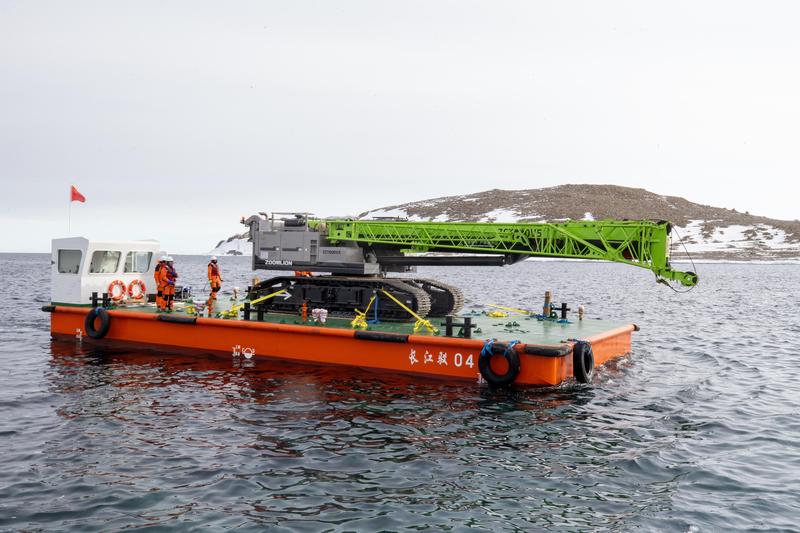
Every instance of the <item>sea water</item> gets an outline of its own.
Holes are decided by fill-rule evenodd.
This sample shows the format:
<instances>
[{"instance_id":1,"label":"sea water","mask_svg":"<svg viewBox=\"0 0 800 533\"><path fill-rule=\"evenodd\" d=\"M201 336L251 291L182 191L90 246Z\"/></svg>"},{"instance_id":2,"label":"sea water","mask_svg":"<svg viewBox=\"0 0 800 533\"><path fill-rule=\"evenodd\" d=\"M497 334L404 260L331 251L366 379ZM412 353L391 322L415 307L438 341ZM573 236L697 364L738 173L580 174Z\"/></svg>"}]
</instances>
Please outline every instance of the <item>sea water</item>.
<instances>
[{"instance_id":1,"label":"sea water","mask_svg":"<svg viewBox=\"0 0 800 533\"><path fill-rule=\"evenodd\" d=\"M569 383L555 388L494 391L470 382L455 383L349 368L316 366L125 348L49 338L49 315L39 309L49 301L49 255L0 254L3 290L0 355L0 530L193 530L202 528L287 531L460 530L621 530L670 531L797 530L800 517L800 320L797 309L800 265L697 264L701 284L683 295L656 284L649 271L608 263L527 262L510 267L424 268L420 273L464 288L469 310L492 304L539 309L545 290L553 290L555 303L585 304L588 317L630 321L640 325L631 354L598 370L590 387ZM248 257L221 257L224 288L247 287L253 275ZM181 281L203 293L206 257L175 257Z\"/></svg>"}]
</instances>

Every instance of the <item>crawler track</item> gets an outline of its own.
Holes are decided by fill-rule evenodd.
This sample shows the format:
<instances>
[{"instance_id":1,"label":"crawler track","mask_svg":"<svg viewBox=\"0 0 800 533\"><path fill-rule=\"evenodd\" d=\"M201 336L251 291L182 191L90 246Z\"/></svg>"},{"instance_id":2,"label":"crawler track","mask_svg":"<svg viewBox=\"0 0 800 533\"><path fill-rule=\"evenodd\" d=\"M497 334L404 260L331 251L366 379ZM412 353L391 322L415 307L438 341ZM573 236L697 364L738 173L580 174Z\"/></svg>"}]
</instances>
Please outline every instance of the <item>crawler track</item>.
<instances>
[{"instance_id":1,"label":"crawler track","mask_svg":"<svg viewBox=\"0 0 800 533\"><path fill-rule=\"evenodd\" d=\"M431 308L428 315L434 317L443 317L449 315L455 315L459 313L463 307L464 303L464 296L462 291L457 287L436 280L428 279L403 280L406 281L411 281L429 295L431 302Z\"/></svg>"},{"instance_id":2,"label":"crawler track","mask_svg":"<svg viewBox=\"0 0 800 533\"><path fill-rule=\"evenodd\" d=\"M261 282L250 290L249 299L253 300L261 296L284 289L291 295L287 298L275 297L261 304L266 311L276 312L297 313L304 302L308 303L309 310L317 307L326 308L331 316L354 316L354 309L365 310L372 296L377 294L377 312L380 320L408 320L410 317L408 312L381 292L385 290L421 317L427 316L431 310L431 296L411 279L328 276L300 277L284 276L269 279Z\"/></svg>"}]
</instances>

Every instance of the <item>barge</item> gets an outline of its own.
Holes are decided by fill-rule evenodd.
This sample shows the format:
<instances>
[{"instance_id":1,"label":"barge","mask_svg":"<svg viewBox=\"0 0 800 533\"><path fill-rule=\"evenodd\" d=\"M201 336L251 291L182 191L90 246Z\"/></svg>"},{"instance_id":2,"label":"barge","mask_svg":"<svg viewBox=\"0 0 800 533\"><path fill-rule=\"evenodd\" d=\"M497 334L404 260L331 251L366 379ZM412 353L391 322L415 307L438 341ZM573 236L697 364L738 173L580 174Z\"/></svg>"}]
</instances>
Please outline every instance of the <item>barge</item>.
<instances>
[{"instance_id":1,"label":"barge","mask_svg":"<svg viewBox=\"0 0 800 533\"><path fill-rule=\"evenodd\" d=\"M274 358L313 363L343 365L461 380L488 381L493 384L556 385L572 377L583 383L590 382L595 367L628 353L631 348L631 333L637 329L635 325L593 320L566 323L529 317L513 319L482 316L472 322L480 331L481 338L464 338L459 322L453 326L455 336L446 336L446 325L436 334L414 333L412 323L389 323L369 326L366 330L352 329L346 319L329 318L325 325L302 322L300 317L278 314L266 314L259 320L210 318L194 316L181 312L157 314L154 306L136 306L96 312L103 307L49 305L44 309L51 313L51 332L54 337L70 337L83 342L103 343L120 341L164 348L186 348L234 358ZM93 338L101 329L108 329L100 338Z\"/></svg>"}]
</instances>

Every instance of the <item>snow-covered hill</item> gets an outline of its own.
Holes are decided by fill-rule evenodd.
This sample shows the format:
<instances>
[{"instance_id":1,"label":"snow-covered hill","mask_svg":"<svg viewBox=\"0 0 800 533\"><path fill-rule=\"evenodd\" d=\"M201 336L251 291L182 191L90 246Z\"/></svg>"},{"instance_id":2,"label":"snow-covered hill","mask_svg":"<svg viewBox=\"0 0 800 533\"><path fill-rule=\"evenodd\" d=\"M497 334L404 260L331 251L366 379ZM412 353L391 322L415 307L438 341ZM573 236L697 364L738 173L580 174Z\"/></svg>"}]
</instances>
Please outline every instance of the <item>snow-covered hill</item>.
<instances>
[{"instance_id":1,"label":"snow-covered hill","mask_svg":"<svg viewBox=\"0 0 800 533\"><path fill-rule=\"evenodd\" d=\"M680 197L658 195L642 189L605 185L564 185L556 187L513 191L496 189L473 194L438 198L378 208L360 214L358 218L398 217L414 221L435 221L540 222L573 219L593 220L608 219L636 219L669 220L675 225L676 235L682 237L683 245L678 245L676 238L673 253L673 259L684 258L687 252L697 259L730 260L800 260L800 222L776 220L740 212L736 210L696 204ZM253 251L245 233L220 242L212 252L216 254L249 254Z\"/></svg>"},{"instance_id":2,"label":"snow-covered hill","mask_svg":"<svg viewBox=\"0 0 800 533\"><path fill-rule=\"evenodd\" d=\"M209 255L252 255L252 245L249 239L249 233L243 233L241 234L237 234L219 242L209 253Z\"/></svg>"}]
</instances>

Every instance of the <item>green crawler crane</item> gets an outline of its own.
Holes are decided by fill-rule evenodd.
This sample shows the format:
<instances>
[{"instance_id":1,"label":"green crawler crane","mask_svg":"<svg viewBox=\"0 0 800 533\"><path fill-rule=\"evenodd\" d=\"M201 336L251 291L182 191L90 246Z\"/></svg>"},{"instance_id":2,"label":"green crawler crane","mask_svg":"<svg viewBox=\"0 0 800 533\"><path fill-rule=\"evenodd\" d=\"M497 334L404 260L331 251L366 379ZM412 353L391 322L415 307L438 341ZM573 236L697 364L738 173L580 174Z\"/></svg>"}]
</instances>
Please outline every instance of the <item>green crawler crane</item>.
<instances>
[{"instance_id":1,"label":"green crawler crane","mask_svg":"<svg viewBox=\"0 0 800 533\"><path fill-rule=\"evenodd\" d=\"M466 266L507 265L532 257L546 257L613 261L651 270L660 282L675 281L689 288L697 283L696 273L673 270L669 262L671 224L667 222L603 220L597 221L570 221L555 223L508 223L412 222L396 219L362 220L330 219L311 219L307 213L274 213L270 216L255 216L242 221L249 226L253 249L253 269L260 269L327 273L332 275L310 277L302 275L280 276L259 283L251 289L251 299L283 288L292 296L271 302L269 311L295 312L304 301L311 307L324 307L335 315L351 315L355 308L365 308L372 296L385 289L421 316L443 316L459 313L464 297L459 289L434 280L409 277L397 278L385 277L388 272L413 272L420 265ZM378 317L382 319L407 319L407 312L389 299L379 306Z\"/></svg>"}]
</instances>

